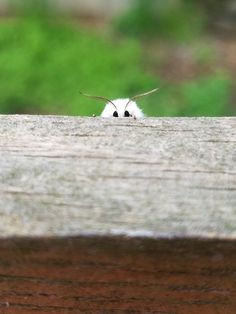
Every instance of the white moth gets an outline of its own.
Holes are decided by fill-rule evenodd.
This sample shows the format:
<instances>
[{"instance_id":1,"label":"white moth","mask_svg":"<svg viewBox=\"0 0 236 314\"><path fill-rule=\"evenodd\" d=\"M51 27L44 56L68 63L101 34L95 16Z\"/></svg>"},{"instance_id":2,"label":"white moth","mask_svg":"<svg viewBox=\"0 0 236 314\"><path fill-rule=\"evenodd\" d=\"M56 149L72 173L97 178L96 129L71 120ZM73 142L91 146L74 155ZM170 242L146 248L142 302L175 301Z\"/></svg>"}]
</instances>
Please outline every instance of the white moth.
<instances>
[{"instance_id":1,"label":"white moth","mask_svg":"<svg viewBox=\"0 0 236 314\"><path fill-rule=\"evenodd\" d=\"M79 92L84 96L100 100L104 100L107 101L107 102L104 109L101 114L101 117L109 118L112 117L132 117L135 119L144 117L144 115L142 111L138 106L135 100L143 96L145 96L155 92L159 89L157 88L156 88L152 90L151 91L134 96L131 98L129 98L110 100L104 97L98 96L94 96L86 94Z\"/></svg>"}]
</instances>

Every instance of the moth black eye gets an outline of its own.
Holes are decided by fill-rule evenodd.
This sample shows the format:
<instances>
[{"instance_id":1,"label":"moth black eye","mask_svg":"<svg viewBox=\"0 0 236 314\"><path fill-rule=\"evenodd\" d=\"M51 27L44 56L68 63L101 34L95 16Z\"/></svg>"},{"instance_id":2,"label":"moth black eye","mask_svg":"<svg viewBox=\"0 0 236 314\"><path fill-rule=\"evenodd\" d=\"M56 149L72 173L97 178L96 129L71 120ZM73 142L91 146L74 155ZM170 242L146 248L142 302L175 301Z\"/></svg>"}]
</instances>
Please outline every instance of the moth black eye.
<instances>
[{"instance_id":1,"label":"moth black eye","mask_svg":"<svg viewBox=\"0 0 236 314\"><path fill-rule=\"evenodd\" d=\"M118 117L118 113L119 112L115 111L114 110L113 117Z\"/></svg>"},{"instance_id":2,"label":"moth black eye","mask_svg":"<svg viewBox=\"0 0 236 314\"><path fill-rule=\"evenodd\" d=\"M129 117L130 115L131 114L127 111L125 111L124 114L125 117Z\"/></svg>"}]
</instances>

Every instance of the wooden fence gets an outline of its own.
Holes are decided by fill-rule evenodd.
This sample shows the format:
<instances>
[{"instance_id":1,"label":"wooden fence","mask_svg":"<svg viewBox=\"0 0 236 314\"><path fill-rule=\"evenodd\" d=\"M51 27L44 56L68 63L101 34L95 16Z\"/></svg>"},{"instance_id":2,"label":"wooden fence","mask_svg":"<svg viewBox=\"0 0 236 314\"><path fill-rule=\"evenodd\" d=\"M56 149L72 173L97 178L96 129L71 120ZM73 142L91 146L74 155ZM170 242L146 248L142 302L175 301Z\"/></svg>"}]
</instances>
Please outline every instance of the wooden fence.
<instances>
[{"instance_id":1,"label":"wooden fence","mask_svg":"<svg viewBox=\"0 0 236 314\"><path fill-rule=\"evenodd\" d=\"M13 115L0 117L0 313L47 313L170 313L183 314L212 313L233 314L236 310L236 118L148 118L139 120L123 119L82 118L78 117Z\"/></svg>"}]
</instances>

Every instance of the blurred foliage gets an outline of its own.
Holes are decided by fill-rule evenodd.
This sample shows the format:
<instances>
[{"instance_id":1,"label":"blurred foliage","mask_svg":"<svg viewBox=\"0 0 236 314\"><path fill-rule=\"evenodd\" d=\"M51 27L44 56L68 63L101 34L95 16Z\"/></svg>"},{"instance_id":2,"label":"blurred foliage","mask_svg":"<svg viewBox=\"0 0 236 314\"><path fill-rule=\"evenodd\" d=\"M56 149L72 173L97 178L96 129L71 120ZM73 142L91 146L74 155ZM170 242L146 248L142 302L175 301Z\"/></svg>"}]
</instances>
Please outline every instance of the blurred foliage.
<instances>
[{"instance_id":1,"label":"blurred foliage","mask_svg":"<svg viewBox=\"0 0 236 314\"><path fill-rule=\"evenodd\" d=\"M223 73L219 73L206 77L200 78L191 82L184 84L181 89L181 92L183 100L183 107L182 114L186 116L190 116L194 111L194 115L199 116L219 116L225 114L227 109L230 102L230 97L232 85L231 79L227 74Z\"/></svg>"},{"instance_id":2,"label":"blurred foliage","mask_svg":"<svg viewBox=\"0 0 236 314\"><path fill-rule=\"evenodd\" d=\"M139 48L135 42L130 41L114 42L108 41L92 33L67 24L53 23L48 20L34 17L11 21L2 22L0 29L0 65L1 69L0 84L0 109L1 113L39 112L64 113L85 115L100 112L103 105L93 100L85 98L79 94L80 90L91 93L96 93L112 98L122 95L127 96L137 91L148 89L156 85L156 80L149 75L144 73L140 67L141 54Z\"/></svg>"},{"instance_id":3,"label":"blurred foliage","mask_svg":"<svg viewBox=\"0 0 236 314\"><path fill-rule=\"evenodd\" d=\"M112 99L132 96L136 94L159 86L161 91L148 97L140 99L139 104L148 116L195 116L200 115L215 116L230 114L229 108L231 93L231 80L227 74L221 72L205 74L201 77L190 80L182 80L179 84L168 83L156 74L146 73L147 61L144 57L142 47L137 39L117 38L112 39L82 27L77 24L72 25L68 20L64 19L63 23L48 8L47 1L35 0L28 0L27 6L13 6L19 15L16 19L2 20L0 26L0 113L32 113L86 115L98 114L102 111L104 104L79 95L79 91L102 96ZM162 10L158 11L159 20L154 16L149 20L150 15L155 11L150 9L154 1L140 1L130 13L130 25L125 23L129 15L123 17L122 27L125 32L148 37L154 35L176 40L183 39L189 40L191 36L200 35L203 25L203 16L197 21L198 11L194 12L193 1L189 0L187 6L182 7L174 6L182 1L166 0L156 1ZM196 48L195 58L197 63L208 63L212 58L211 50L206 47L200 49ZM175 4L170 13L166 8L170 3ZM17 0L18 4L24 3Z\"/></svg>"},{"instance_id":4,"label":"blurred foliage","mask_svg":"<svg viewBox=\"0 0 236 314\"><path fill-rule=\"evenodd\" d=\"M232 84L230 77L224 73L217 73L182 83L178 85L170 85L165 83L161 87L159 93L153 96L151 102L147 99L143 99L142 102L145 113L149 116L203 116L215 116L228 115L231 113L229 107Z\"/></svg>"},{"instance_id":5,"label":"blurred foliage","mask_svg":"<svg viewBox=\"0 0 236 314\"><path fill-rule=\"evenodd\" d=\"M52 6L48 0L9 0L9 4L12 12L16 15L17 14L21 16L32 16L30 17L37 16L45 17L48 16L52 16L55 12L55 7Z\"/></svg>"},{"instance_id":6,"label":"blurred foliage","mask_svg":"<svg viewBox=\"0 0 236 314\"><path fill-rule=\"evenodd\" d=\"M176 41L189 41L201 35L206 24L205 14L194 0L144 0L135 0L133 5L130 10L121 16L114 22L114 26L120 33L140 38L148 38L152 37L163 38Z\"/></svg>"}]
</instances>

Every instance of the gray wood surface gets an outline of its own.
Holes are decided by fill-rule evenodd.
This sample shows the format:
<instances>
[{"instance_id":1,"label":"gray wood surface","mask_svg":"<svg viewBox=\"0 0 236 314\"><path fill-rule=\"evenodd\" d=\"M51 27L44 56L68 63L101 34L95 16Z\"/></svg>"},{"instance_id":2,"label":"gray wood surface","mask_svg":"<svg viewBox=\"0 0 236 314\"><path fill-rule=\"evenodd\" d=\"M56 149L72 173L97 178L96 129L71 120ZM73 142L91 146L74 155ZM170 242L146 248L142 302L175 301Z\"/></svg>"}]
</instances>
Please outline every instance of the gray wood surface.
<instances>
[{"instance_id":1,"label":"gray wood surface","mask_svg":"<svg viewBox=\"0 0 236 314\"><path fill-rule=\"evenodd\" d=\"M0 116L0 237L11 236L92 235L112 235L122 234L132 236L169 237L195 237L236 238L236 118L149 118L138 120L116 118L112 119L48 116Z\"/></svg>"}]
</instances>

